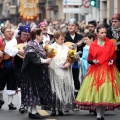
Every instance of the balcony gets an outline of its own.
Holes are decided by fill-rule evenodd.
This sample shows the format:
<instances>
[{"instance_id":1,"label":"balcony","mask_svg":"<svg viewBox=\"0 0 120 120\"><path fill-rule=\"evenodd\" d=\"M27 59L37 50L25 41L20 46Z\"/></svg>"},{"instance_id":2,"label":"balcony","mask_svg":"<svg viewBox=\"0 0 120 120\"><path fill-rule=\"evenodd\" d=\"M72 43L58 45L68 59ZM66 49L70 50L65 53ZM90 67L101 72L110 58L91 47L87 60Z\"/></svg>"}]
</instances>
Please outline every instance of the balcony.
<instances>
[{"instance_id":1,"label":"balcony","mask_svg":"<svg viewBox=\"0 0 120 120\"><path fill-rule=\"evenodd\" d=\"M58 5L52 5L48 7L48 10L51 10L58 11Z\"/></svg>"},{"instance_id":2,"label":"balcony","mask_svg":"<svg viewBox=\"0 0 120 120\"><path fill-rule=\"evenodd\" d=\"M56 0L48 0L48 10L57 10L58 8L58 6L56 4Z\"/></svg>"},{"instance_id":3,"label":"balcony","mask_svg":"<svg viewBox=\"0 0 120 120\"><path fill-rule=\"evenodd\" d=\"M16 15L17 13L17 5L12 5L9 7L10 13L10 15Z\"/></svg>"}]
</instances>

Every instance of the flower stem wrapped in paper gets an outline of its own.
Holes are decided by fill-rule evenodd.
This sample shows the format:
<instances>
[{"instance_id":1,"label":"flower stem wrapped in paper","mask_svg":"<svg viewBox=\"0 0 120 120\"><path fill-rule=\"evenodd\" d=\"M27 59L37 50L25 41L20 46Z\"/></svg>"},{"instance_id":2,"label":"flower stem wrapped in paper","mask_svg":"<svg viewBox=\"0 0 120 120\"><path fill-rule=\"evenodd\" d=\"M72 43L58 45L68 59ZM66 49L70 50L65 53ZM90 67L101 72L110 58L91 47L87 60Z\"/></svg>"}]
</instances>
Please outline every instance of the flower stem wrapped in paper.
<instances>
[{"instance_id":1,"label":"flower stem wrapped in paper","mask_svg":"<svg viewBox=\"0 0 120 120\"><path fill-rule=\"evenodd\" d=\"M80 51L76 52L76 49L71 49L68 51L68 55L67 58L68 62L72 63L76 61L77 61L78 57L79 59L79 54L83 53Z\"/></svg>"},{"instance_id":2,"label":"flower stem wrapped in paper","mask_svg":"<svg viewBox=\"0 0 120 120\"><path fill-rule=\"evenodd\" d=\"M55 50L55 48L51 45L45 45L45 50L48 58L54 58L56 56L57 52L57 50Z\"/></svg>"},{"instance_id":3,"label":"flower stem wrapped in paper","mask_svg":"<svg viewBox=\"0 0 120 120\"><path fill-rule=\"evenodd\" d=\"M71 63L75 62L76 60L75 53L76 55L76 50L74 49L70 49L68 52L67 60Z\"/></svg>"}]
</instances>

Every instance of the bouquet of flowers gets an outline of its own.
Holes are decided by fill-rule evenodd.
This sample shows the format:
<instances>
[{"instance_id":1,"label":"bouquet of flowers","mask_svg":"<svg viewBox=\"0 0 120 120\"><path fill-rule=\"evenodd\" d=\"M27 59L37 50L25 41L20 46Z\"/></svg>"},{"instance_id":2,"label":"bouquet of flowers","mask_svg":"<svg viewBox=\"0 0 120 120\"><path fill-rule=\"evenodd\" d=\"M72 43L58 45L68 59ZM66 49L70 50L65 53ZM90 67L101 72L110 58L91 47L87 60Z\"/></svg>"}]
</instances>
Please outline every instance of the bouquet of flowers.
<instances>
[{"instance_id":1,"label":"bouquet of flowers","mask_svg":"<svg viewBox=\"0 0 120 120\"><path fill-rule=\"evenodd\" d=\"M49 45L45 45L45 49L46 53L49 58L54 58L56 56L57 52L57 50L55 50L55 48L53 46Z\"/></svg>"},{"instance_id":2,"label":"bouquet of flowers","mask_svg":"<svg viewBox=\"0 0 120 120\"><path fill-rule=\"evenodd\" d=\"M75 56L76 54L76 50L74 49L70 49L68 52L67 60L71 63L75 62L76 60L76 56Z\"/></svg>"}]
</instances>

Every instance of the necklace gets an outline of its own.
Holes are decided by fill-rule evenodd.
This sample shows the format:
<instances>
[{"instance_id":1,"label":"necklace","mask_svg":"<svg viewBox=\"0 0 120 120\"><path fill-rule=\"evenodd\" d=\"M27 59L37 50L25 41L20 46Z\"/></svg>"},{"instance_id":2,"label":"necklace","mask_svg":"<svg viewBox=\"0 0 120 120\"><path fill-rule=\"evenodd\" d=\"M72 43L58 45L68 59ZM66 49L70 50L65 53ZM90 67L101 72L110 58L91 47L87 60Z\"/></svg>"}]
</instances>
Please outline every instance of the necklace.
<instances>
[{"instance_id":1,"label":"necklace","mask_svg":"<svg viewBox=\"0 0 120 120\"><path fill-rule=\"evenodd\" d=\"M98 45L103 46L104 45L104 41L98 40Z\"/></svg>"}]
</instances>

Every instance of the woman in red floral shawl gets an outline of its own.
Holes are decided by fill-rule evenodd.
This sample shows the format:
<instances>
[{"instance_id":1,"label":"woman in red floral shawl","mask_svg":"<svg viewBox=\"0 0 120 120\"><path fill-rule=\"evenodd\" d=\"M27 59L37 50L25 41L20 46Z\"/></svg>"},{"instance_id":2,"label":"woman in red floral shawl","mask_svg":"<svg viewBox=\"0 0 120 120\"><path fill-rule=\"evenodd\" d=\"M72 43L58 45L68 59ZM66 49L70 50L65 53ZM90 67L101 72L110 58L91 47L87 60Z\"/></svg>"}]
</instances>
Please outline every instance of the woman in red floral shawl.
<instances>
[{"instance_id":1,"label":"woman in red floral shawl","mask_svg":"<svg viewBox=\"0 0 120 120\"><path fill-rule=\"evenodd\" d=\"M97 116L97 120L104 120L104 116L105 108L109 106L110 107L115 107L113 108L120 106L120 74L117 69L115 64L116 56L115 51L115 47L114 43L107 38L106 37L106 28L102 25L101 25L97 28L98 38L98 39L94 41L91 45L89 50L88 61L91 65L88 70L87 73L86 77L84 79L81 87L79 91L78 95L76 99L76 103L81 106L88 106L92 107L92 106L96 107Z\"/></svg>"}]
</instances>

